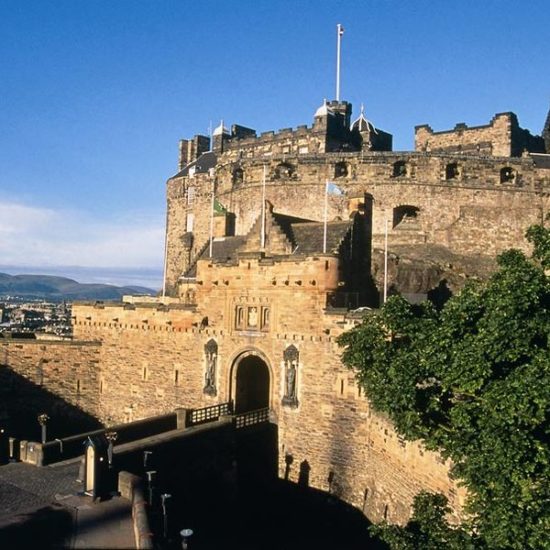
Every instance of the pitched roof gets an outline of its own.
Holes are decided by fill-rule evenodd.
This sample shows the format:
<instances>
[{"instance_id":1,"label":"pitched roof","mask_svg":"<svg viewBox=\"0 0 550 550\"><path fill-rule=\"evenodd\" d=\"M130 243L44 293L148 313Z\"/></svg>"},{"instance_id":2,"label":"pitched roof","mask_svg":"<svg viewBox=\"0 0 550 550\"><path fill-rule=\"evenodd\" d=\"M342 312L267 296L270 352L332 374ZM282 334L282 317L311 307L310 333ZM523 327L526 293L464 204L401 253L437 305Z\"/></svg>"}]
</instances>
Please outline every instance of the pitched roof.
<instances>
[{"instance_id":1,"label":"pitched roof","mask_svg":"<svg viewBox=\"0 0 550 550\"><path fill-rule=\"evenodd\" d=\"M236 253L240 246L243 245L246 240L246 236L233 236L231 237L217 238L213 240L212 247L212 260L221 262L233 259L236 257ZM183 276L191 278L196 276L197 262L202 259L209 259L209 243L208 241L199 254Z\"/></svg>"},{"instance_id":2,"label":"pitched roof","mask_svg":"<svg viewBox=\"0 0 550 550\"><path fill-rule=\"evenodd\" d=\"M319 222L312 223L296 223L292 225L296 254L319 254L323 253L324 224ZM327 244L326 249L327 253L338 253L340 245L352 226L353 220L347 220L345 221L332 221L327 223Z\"/></svg>"},{"instance_id":3,"label":"pitched roof","mask_svg":"<svg viewBox=\"0 0 550 550\"><path fill-rule=\"evenodd\" d=\"M192 162L188 164L179 172L171 177L173 178L186 176L192 173L204 173L208 172L211 168L215 167L217 163L217 156L214 152L210 151L202 154L199 158Z\"/></svg>"},{"instance_id":4,"label":"pitched roof","mask_svg":"<svg viewBox=\"0 0 550 550\"><path fill-rule=\"evenodd\" d=\"M266 215L271 217L271 222L277 226L270 229L267 252L274 256L291 254L304 255L323 254L324 224L287 215L273 212L269 208ZM251 228L247 235L215 238L212 244L212 257L209 256L209 241L207 241L183 277L196 277L197 269L197 261L205 259L210 259L215 262L223 262L237 259L239 252L248 252L259 251L259 231L261 226L259 217ZM353 226L353 219L342 221L332 221L327 223L327 240L326 253L331 254L338 254L340 246ZM268 221L267 226L272 227Z\"/></svg>"}]
</instances>

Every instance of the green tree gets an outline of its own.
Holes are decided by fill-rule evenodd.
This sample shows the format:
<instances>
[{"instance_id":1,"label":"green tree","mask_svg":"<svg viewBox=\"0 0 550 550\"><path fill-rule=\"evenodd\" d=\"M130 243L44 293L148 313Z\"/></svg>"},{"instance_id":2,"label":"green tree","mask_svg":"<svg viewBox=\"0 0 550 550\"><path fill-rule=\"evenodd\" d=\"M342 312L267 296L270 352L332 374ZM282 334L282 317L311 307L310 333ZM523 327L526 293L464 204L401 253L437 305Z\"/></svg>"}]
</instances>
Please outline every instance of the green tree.
<instances>
[{"instance_id":1,"label":"green tree","mask_svg":"<svg viewBox=\"0 0 550 550\"><path fill-rule=\"evenodd\" d=\"M446 522L445 515L451 511L447 505L447 498L440 494L421 493L415 497L412 516L405 527L384 524L371 526L371 531L395 550L473 550L482 544L478 537L473 536L460 527L452 527Z\"/></svg>"},{"instance_id":2,"label":"green tree","mask_svg":"<svg viewBox=\"0 0 550 550\"><path fill-rule=\"evenodd\" d=\"M400 297L392 297L377 314L366 318L362 324L340 337L344 363L354 369L373 406L391 417L399 433L409 439L423 439L426 446L453 460L453 474L469 489L468 511L472 517L464 531L480 535L471 544L501 549L550 548L549 416L550 402L550 358L548 346L550 331L550 282L544 270L548 265L550 231L540 226L530 229L527 236L534 246L533 260L516 250L507 251L498 257L498 269L486 283L471 283L448 301L439 313L428 303L413 307ZM399 533L399 528L386 527L393 533ZM395 548L410 548L396 543Z\"/></svg>"}]
</instances>

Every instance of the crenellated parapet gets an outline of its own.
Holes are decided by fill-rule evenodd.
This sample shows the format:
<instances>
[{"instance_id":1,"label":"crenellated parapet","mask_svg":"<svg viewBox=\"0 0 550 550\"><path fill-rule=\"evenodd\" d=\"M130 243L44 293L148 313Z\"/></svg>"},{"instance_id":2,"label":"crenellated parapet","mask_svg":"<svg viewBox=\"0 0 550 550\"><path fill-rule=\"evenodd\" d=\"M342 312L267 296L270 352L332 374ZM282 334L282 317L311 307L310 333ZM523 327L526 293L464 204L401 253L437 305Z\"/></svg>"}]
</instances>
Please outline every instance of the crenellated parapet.
<instances>
[{"instance_id":1,"label":"crenellated parapet","mask_svg":"<svg viewBox=\"0 0 550 550\"><path fill-rule=\"evenodd\" d=\"M470 127L463 123L459 123L451 130L440 131L434 132L429 125L415 126L415 147L416 151L435 152L441 152L478 155L489 155L505 157L520 157L524 152L545 153L544 140L539 136L534 136L527 130L520 127L517 116L512 112L496 114L488 125Z\"/></svg>"}]
</instances>

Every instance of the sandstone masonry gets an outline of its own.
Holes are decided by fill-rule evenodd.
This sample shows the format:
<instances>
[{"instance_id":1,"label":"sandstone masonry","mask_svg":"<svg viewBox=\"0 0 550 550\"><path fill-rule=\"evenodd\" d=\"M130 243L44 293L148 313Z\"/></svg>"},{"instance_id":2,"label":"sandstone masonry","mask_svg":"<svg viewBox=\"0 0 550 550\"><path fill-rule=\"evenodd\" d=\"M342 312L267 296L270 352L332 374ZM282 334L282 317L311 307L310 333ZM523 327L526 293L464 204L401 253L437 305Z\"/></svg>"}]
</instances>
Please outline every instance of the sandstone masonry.
<instances>
[{"instance_id":1,"label":"sandstone masonry","mask_svg":"<svg viewBox=\"0 0 550 550\"><path fill-rule=\"evenodd\" d=\"M280 475L295 481L306 476L311 486L325 490L360 508L372 521L406 522L414 495L423 489L445 493L459 518L466 495L449 476L450 464L418 443L401 440L387 419L373 411L350 371L343 367L335 339L372 311L356 308L377 302L379 270L374 264L388 224L388 240L395 274L400 256L414 266L414 258L434 252L489 259L510 246L526 249L523 234L530 224L542 221L549 208L550 157L542 139L520 128L513 113L498 114L487 127L469 128L461 125L449 132L434 132L427 126L417 127L415 152L391 152L392 136L375 128L362 114L352 123L349 102L329 102L317 109L312 126L261 134L240 125L215 129L211 151L204 135L180 142L179 172L167 181L167 262L165 296L154 298L126 297L122 303L74 304L74 342L70 345L5 342L3 364L34 381L38 362L47 358L50 388L73 402L76 398L74 380L82 378L80 405L107 424L130 421L183 408L193 408L231 401L241 410L266 407L278 427ZM65 362L54 370L54 357Z\"/></svg>"}]
</instances>

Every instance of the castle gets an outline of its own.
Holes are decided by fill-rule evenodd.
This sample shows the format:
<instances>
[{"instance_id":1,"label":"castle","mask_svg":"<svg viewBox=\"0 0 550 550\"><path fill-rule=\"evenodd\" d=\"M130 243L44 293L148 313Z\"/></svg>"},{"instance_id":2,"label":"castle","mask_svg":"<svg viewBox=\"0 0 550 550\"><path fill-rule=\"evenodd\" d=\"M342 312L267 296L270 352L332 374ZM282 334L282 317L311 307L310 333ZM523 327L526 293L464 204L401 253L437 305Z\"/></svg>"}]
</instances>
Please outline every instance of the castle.
<instances>
[{"instance_id":1,"label":"castle","mask_svg":"<svg viewBox=\"0 0 550 550\"><path fill-rule=\"evenodd\" d=\"M278 426L280 472L297 481L297 464L307 464L310 484L360 508L372 521L406 522L414 495L423 489L445 493L458 516L465 495L449 477L449 463L417 442L406 442L397 435L388 420L371 409L352 373L342 366L336 337L360 321L366 310L381 301L381 254L387 234L390 257L389 286L417 298L445 281L458 288L465 266L489 265L496 254L509 247L525 248L524 233L528 226L542 221L550 206L550 113L540 138L521 128L514 113L498 113L487 126L469 127L460 123L451 131L435 132L427 125L416 127L415 152L392 152L392 135L374 127L362 112L352 119L352 106L344 101L324 102L314 113L313 125L260 134L240 125L217 127L211 139L199 135L179 143L179 172L168 180L165 283L162 296L152 299L128 297L121 303L82 303L73 305L74 338L71 342L2 341L2 362L30 380L40 384L108 424L130 421L186 407L200 407L232 400L237 411L269 408L271 421Z\"/></svg>"}]
</instances>

